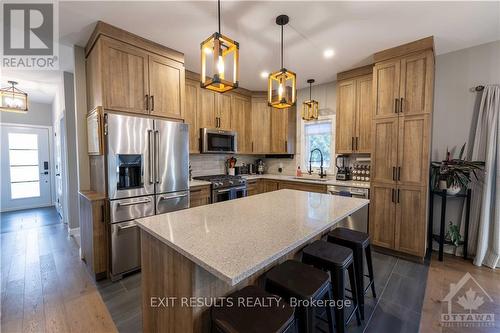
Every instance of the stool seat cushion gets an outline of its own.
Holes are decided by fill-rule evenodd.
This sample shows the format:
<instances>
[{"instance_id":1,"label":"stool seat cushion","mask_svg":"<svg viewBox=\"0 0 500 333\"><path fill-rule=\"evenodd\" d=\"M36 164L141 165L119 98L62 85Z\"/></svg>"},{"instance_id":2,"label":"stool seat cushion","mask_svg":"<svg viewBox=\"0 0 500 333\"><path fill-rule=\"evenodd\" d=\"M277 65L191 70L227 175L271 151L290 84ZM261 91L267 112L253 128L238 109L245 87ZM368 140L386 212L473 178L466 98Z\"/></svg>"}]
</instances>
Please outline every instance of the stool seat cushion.
<instances>
[{"instance_id":1,"label":"stool seat cushion","mask_svg":"<svg viewBox=\"0 0 500 333\"><path fill-rule=\"evenodd\" d=\"M303 255L309 257L307 261L317 263L321 267L329 268L330 266L344 267L351 263L353 259L353 251L349 248L335 244L320 240L317 240L312 243L303 249Z\"/></svg>"},{"instance_id":2,"label":"stool seat cushion","mask_svg":"<svg viewBox=\"0 0 500 333\"><path fill-rule=\"evenodd\" d=\"M370 242L370 238L368 234L361 232L345 228L336 228L328 234L328 240L333 241L337 240L343 243L347 242L351 243L356 246L365 248L364 247L368 246Z\"/></svg>"},{"instance_id":3,"label":"stool seat cushion","mask_svg":"<svg viewBox=\"0 0 500 333\"><path fill-rule=\"evenodd\" d=\"M255 286L248 286L229 295L227 300L219 306L213 306L211 315L214 323L220 331L227 332L247 332L252 333L265 332L282 332L291 324L294 319L294 309L279 297L271 294ZM260 306L250 306L253 305L260 304Z\"/></svg>"},{"instance_id":4,"label":"stool seat cushion","mask_svg":"<svg viewBox=\"0 0 500 333\"><path fill-rule=\"evenodd\" d=\"M288 260L283 263L271 269L266 275L267 283L280 291L280 295L288 295L288 297L294 297L305 300L314 299L317 295L322 293L329 284L329 275L325 272L321 270L294 260Z\"/></svg>"}]
</instances>

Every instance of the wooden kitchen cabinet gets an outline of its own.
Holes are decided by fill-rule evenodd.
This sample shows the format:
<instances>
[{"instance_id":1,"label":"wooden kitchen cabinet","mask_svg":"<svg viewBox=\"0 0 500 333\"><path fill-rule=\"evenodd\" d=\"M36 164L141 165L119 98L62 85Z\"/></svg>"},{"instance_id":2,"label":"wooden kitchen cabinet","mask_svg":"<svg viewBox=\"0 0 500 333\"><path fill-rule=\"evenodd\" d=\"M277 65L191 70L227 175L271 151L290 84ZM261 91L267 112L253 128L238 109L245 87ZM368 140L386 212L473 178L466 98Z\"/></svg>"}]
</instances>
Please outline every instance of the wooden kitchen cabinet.
<instances>
[{"instance_id":1,"label":"wooden kitchen cabinet","mask_svg":"<svg viewBox=\"0 0 500 333\"><path fill-rule=\"evenodd\" d=\"M86 46L87 104L89 111L101 106L106 110L139 114L149 114L155 116L182 120L184 116L184 97L185 79L184 58L183 54L147 40L143 38L99 21Z\"/></svg>"},{"instance_id":2,"label":"wooden kitchen cabinet","mask_svg":"<svg viewBox=\"0 0 500 333\"><path fill-rule=\"evenodd\" d=\"M253 153L259 153L263 154L271 152L271 109L268 105L265 97L252 97L252 103L251 126L252 129L251 134L252 141L251 144Z\"/></svg>"},{"instance_id":3,"label":"wooden kitchen cabinet","mask_svg":"<svg viewBox=\"0 0 500 333\"><path fill-rule=\"evenodd\" d=\"M394 248L396 210L395 201L395 186L390 184L373 182L372 181L370 191L370 207L369 212L370 216L369 231L372 243L375 245L387 248Z\"/></svg>"},{"instance_id":4,"label":"wooden kitchen cabinet","mask_svg":"<svg viewBox=\"0 0 500 333\"><path fill-rule=\"evenodd\" d=\"M231 118L232 108L232 102L230 94L223 94L217 93L216 98L217 103L216 114L216 124L218 129L225 130L232 130Z\"/></svg>"},{"instance_id":5,"label":"wooden kitchen cabinet","mask_svg":"<svg viewBox=\"0 0 500 333\"><path fill-rule=\"evenodd\" d=\"M326 193L327 193L327 186L324 184L315 184L299 182L287 181L280 181L279 184L279 189L289 189L305 191L309 192Z\"/></svg>"},{"instance_id":6,"label":"wooden kitchen cabinet","mask_svg":"<svg viewBox=\"0 0 500 333\"><path fill-rule=\"evenodd\" d=\"M211 189L210 185L203 185L199 186L195 186L190 188L190 208L196 207L199 206L207 205L211 203Z\"/></svg>"},{"instance_id":7,"label":"wooden kitchen cabinet","mask_svg":"<svg viewBox=\"0 0 500 333\"><path fill-rule=\"evenodd\" d=\"M107 229L108 225L106 219L106 197L104 193L93 192L89 191L83 191L79 193L80 211L80 229L81 251L81 257L85 264L87 269L94 280L98 280L107 278L108 266L108 234Z\"/></svg>"},{"instance_id":8,"label":"wooden kitchen cabinet","mask_svg":"<svg viewBox=\"0 0 500 333\"><path fill-rule=\"evenodd\" d=\"M98 50L102 50L102 54L92 54L96 57L102 57L102 59L94 59L94 65L103 64L100 68L102 71L102 105L105 109L135 113L145 114L149 114L148 105L149 82L148 63L148 53L138 48L107 37L103 37L100 41L102 44ZM91 82L87 81L87 84L99 84L99 82Z\"/></svg>"},{"instance_id":9,"label":"wooden kitchen cabinet","mask_svg":"<svg viewBox=\"0 0 500 333\"><path fill-rule=\"evenodd\" d=\"M426 199L427 191L424 187L399 185L395 191L396 202L394 248L398 251L421 257L425 256L426 224L421 222L426 220Z\"/></svg>"},{"instance_id":10,"label":"wooden kitchen cabinet","mask_svg":"<svg viewBox=\"0 0 500 333\"><path fill-rule=\"evenodd\" d=\"M258 183L259 187L259 193L264 193L278 190L279 188L279 181L275 180L267 179L260 179Z\"/></svg>"},{"instance_id":11,"label":"wooden kitchen cabinet","mask_svg":"<svg viewBox=\"0 0 500 333\"><path fill-rule=\"evenodd\" d=\"M186 79L185 92L185 106L184 119L185 123L189 125L189 149L190 153L199 153L200 151L199 138L200 134L197 117L199 103L198 102L198 97L199 83L196 81Z\"/></svg>"},{"instance_id":12,"label":"wooden kitchen cabinet","mask_svg":"<svg viewBox=\"0 0 500 333\"><path fill-rule=\"evenodd\" d=\"M336 134L336 154L363 153L370 153L371 149L372 109L372 74L357 76L339 81L337 88ZM352 70L352 75L357 75L372 71L371 65L361 69ZM339 77L349 77L349 72L339 73Z\"/></svg>"},{"instance_id":13,"label":"wooden kitchen cabinet","mask_svg":"<svg viewBox=\"0 0 500 333\"><path fill-rule=\"evenodd\" d=\"M387 118L377 119L373 121L373 127L372 131L374 139L371 156L371 180L374 182L380 182L394 184L396 180L396 174L398 146L397 147L398 137L398 117L393 117L391 118Z\"/></svg>"},{"instance_id":14,"label":"wooden kitchen cabinet","mask_svg":"<svg viewBox=\"0 0 500 333\"><path fill-rule=\"evenodd\" d=\"M238 153L243 154L247 154L252 153L252 127L251 125L252 117L251 98L241 95L237 94L233 94L232 97L231 124L232 129L237 132L237 147Z\"/></svg>"},{"instance_id":15,"label":"wooden kitchen cabinet","mask_svg":"<svg viewBox=\"0 0 500 333\"><path fill-rule=\"evenodd\" d=\"M184 65L177 62L166 58L154 55L149 55L149 107L151 115L170 118L183 119L185 86Z\"/></svg>"},{"instance_id":16,"label":"wooden kitchen cabinet","mask_svg":"<svg viewBox=\"0 0 500 333\"><path fill-rule=\"evenodd\" d=\"M252 180L247 180L247 196L250 196L255 195L260 193L259 184L259 180L257 179L250 179Z\"/></svg>"},{"instance_id":17,"label":"wooden kitchen cabinet","mask_svg":"<svg viewBox=\"0 0 500 333\"><path fill-rule=\"evenodd\" d=\"M270 152L273 153L280 153L285 154L288 150L288 117L289 109L281 109L271 108L271 129Z\"/></svg>"},{"instance_id":18,"label":"wooden kitchen cabinet","mask_svg":"<svg viewBox=\"0 0 500 333\"><path fill-rule=\"evenodd\" d=\"M216 128L216 96L214 92L206 89L199 88L199 96L198 119L198 124L199 128Z\"/></svg>"},{"instance_id":19,"label":"wooden kitchen cabinet","mask_svg":"<svg viewBox=\"0 0 500 333\"><path fill-rule=\"evenodd\" d=\"M400 75L400 59L391 59L389 60L375 64L373 71L373 82L374 108L374 118L377 119L388 117L392 117L397 115L399 93Z\"/></svg>"}]
</instances>

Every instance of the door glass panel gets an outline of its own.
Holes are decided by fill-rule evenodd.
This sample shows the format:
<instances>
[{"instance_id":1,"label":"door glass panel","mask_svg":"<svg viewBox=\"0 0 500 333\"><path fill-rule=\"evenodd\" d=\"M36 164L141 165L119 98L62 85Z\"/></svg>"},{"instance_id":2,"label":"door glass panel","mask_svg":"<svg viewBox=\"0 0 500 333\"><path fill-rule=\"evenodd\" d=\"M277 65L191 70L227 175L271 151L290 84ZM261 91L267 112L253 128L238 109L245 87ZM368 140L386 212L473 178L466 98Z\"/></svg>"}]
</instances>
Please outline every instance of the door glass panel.
<instances>
[{"instance_id":1,"label":"door glass panel","mask_svg":"<svg viewBox=\"0 0 500 333\"><path fill-rule=\"evenodd\" d=\"M35 197L39 197L40 195L40 188L39 183L40 182L37 181L33 182L27 182L11 183L11 198L13 199L17 199Z\"/></svg>"},{"instance_id":2,"label":"door glass panel","mask_svg":"<svg viewBox=\"0 0 500 333\"><path fill-rule=\"evenodd\" d=\"M11 166L10 171L11 182L37 181L39 181L39 167L37 166Z\"/></svg>"},{"instance_id":3,"label":"door glass panel","mask_svg":"<svg viewBox=\"0 0 500 333\"><path fill-rule=\"evenodd\" d=\"M10 177L11 199L16 199L36 197L40 197L39 168L38 145L38 138L37 134L21 133L8 133Z\"/></svg>"}]
</instances>

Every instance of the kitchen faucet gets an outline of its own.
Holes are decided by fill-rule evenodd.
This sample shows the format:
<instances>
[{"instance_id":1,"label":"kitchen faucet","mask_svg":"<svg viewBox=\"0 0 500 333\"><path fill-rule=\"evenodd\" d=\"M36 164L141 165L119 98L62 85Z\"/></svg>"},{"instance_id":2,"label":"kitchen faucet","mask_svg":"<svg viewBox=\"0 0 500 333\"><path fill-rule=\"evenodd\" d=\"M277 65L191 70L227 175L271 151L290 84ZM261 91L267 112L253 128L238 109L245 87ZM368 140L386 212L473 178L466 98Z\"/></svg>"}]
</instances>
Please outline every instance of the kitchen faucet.
<instances>
[{"instance_id":1,"label":"kitchen faucet","mask_svg":"<svg viewBox=\"0 0 500 333\"><path fill-rule=\"evenodd\" d=\"M320 171L319 175L321 179L322 178L326 177L326 172L324 172L323 167L323 155L320 149L318 148L316 148L310 151L309 168L308 174L311 175L312 173L312 157L314 152L317 151L320 153Z\"/></svg>"}]
</instances>

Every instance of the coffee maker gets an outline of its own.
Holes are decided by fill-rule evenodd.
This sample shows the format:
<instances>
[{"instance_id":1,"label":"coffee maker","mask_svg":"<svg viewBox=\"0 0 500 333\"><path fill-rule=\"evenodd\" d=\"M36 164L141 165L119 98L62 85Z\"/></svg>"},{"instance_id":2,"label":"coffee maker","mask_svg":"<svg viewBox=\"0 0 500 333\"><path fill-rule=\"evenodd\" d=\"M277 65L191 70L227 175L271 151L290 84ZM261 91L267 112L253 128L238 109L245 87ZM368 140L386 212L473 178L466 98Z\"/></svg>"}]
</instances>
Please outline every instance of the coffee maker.
<instances>
[{"instance_id":1,"label":"coffee maker","mask_svg":"<svg viewBox=\"0 0 500 333\"><path fill-rule=\"evenodd\" d=\"M256 173L260 175L264 174L264 161L262 159L258 159L255 161L256 169Z\"/></svg>"},{"instance_id":2,"label":"coffee maker","mask_svg":"<svg viewBox=\"0 0 500 333\"><path fill-rule=\"evenodd\" d=\"M336 165L337 169L336 178L338 180L350 180L351 178L351 174L348 166L347 165L347 158L349 158L345 155L338 155L336 158Z\"/></svg>"}]
</instances>

